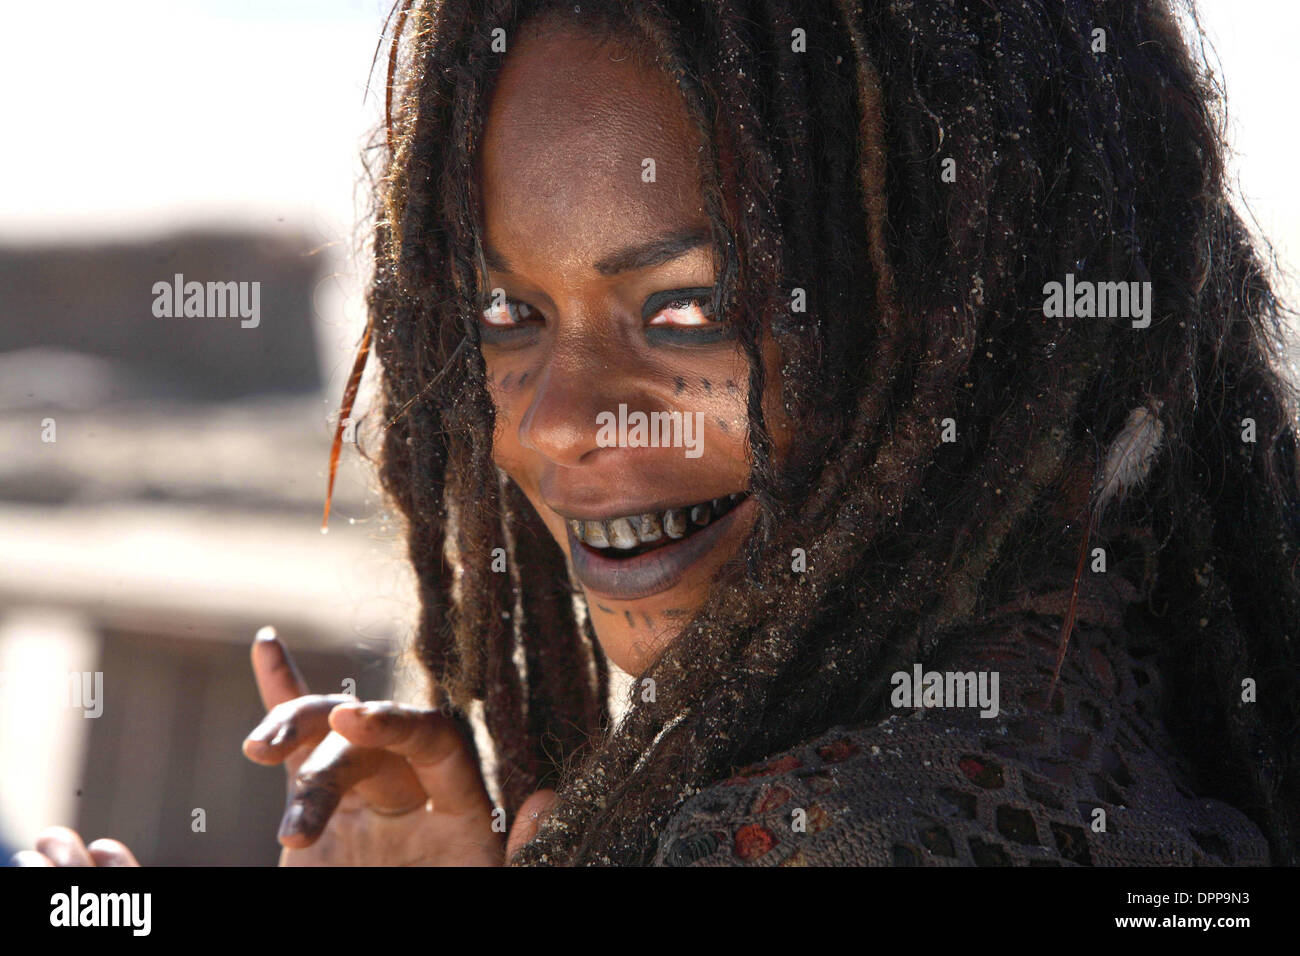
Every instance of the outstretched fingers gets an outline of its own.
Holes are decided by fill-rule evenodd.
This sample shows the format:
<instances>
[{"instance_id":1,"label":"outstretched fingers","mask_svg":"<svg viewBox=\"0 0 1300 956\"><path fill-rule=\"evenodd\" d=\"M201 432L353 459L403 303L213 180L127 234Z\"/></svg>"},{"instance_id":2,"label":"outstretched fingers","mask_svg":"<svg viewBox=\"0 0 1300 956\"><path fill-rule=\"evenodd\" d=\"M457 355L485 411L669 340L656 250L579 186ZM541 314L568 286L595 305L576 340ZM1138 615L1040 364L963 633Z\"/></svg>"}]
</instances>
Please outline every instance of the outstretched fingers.
<instances>
[{"instance_id":1,"label":"outstretched fingers","mask_svg":"<svg viewBox=\"0 0 1300 956\"><path fill-rule=\"evenodd\" d=\"M355 698L348 695L332 694L328 695L308 695L290 700L274 706L244 741L243 752L251 761L269 765L288 760L292 754L304 746L317 744L330 732L329 717L331 710L340 704L355 702ZM297 765L289 761L289 772L296 771ZM303 754L298 757L298 764L304 758Z\"/></svg>"},{"instance_id":2,"label":"outstretched fingers","mask_svg":"<svg viewBox=\"0 0 1300 956\"><path fill-rule=\"evenodd\" d=\"M490 803L479 769L455 721L444 713L388 701L342 704L331 712L329 719L331 728L358 746L380 748L406 758L424 791L433 802L435 812L457 814L480 810Z\"/></svg>"},{"instance_id":3,"label":"outstretched fingers","mask_svg":"<svg viewBox=\"0 0 1300 956\"><path fill-rule=\"evenodd\" d=\"M251 649L251 660L257 686L263 704L267 712L282 703L310 693L307 683L273 628L267 626L258 631Z\"/></svg>"}]
</instances>

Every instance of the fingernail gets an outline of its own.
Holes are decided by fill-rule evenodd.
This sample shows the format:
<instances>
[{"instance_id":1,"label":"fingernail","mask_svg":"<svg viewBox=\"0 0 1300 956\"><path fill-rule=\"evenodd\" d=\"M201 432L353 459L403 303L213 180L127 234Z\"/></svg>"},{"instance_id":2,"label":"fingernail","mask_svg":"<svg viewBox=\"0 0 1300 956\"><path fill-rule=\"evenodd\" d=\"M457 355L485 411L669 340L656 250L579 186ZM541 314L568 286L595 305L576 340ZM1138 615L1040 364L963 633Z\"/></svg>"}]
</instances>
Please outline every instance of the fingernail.
<instances>
[{"instance_id":1,"label":"fingernail","mask_svg":"<svg viewBox=\"0 0 1300 956\"><path fill-rule=\"evenodd\" d=\"M266 743L268 739L276 728L275 724L260 725L247 735L246 739L253 742L262 743Z\"/></svg>"},{"instance_id":2,"label":"fingernail","mask_svg":"<svg viewBox=\"0 0 1300 956\"><path fill-rule=\"evenodd\" d=\"M285 724L280 726L279 730L270 741L270 746L275 747L281 745L289 736L292 726L291 724Z\"/></svg>"},{"instance_id":3,"label":"fingernail","mask_svg":"<svg viewBox=\"0 0 1300 956\"><path fill-rule=\"evenodd\" d=\"M300 831L304 810L303 804L295 802L289 809L282 820L277 837L283 838L294 834Z\"/></svg>"},{"instance_id":4,"label":"fingernail","mask_svg":"<svg viewBox=\"0 0 1300 956\"><path fill-rule=\"evenodd\" d=\"M277 638L277 633L274 627L267 625L260 628L256 633L255 640L259 642L268 642L273 641Z\"/></svg>"}]
</instances>

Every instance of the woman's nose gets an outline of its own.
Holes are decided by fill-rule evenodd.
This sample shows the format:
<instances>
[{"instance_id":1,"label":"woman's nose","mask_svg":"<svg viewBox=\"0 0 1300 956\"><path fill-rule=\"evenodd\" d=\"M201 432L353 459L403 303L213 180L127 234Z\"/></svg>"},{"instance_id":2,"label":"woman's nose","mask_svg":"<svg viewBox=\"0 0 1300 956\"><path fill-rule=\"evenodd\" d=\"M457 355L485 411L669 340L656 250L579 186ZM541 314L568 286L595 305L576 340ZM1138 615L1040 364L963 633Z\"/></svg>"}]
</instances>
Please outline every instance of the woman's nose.
<instances>
[{"instance_id":1,"label":"woman's nose","mask_svg":"<svg viewBox=\"0 0 1300 956\"><path fill-rule=\"evenodd\" d=\"M541 368L527 408L519 423L518 436L520 444L562 466L576 466L602 448L597 442L598 418L601 412L617 408L620 401L627 403L637 377L625 366L613 365L613 357L587 349L579 350L556 349Z\"/></svg>"},{"instance_id":2,"label":"woman's nose","mask_svg":"<svg viewBox=\"0 0 1300 956\"><path fill-rule=\"evenodd\" d=\"M590 464L599 452L610 466L625 452L603 439L602 422L610 416L618 416L620 406L648 413L669 409L669 386L658 380L663 377L637 357L635 348L615 336L600 339L588 335L555 341L540 369L526 410L518 422L518 443L563 467Z\"/></svg>"}]
</instances>

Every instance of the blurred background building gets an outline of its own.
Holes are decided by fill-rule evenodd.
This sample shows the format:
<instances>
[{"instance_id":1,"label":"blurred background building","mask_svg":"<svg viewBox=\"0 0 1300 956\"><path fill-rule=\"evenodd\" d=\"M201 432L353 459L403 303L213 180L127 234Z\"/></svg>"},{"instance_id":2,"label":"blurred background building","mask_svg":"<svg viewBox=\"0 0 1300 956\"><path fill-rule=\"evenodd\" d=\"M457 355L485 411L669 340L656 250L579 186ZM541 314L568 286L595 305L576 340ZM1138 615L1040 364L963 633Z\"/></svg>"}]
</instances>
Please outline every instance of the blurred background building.
<instances>
[{"instance_id":1,"label":"blurred background building","mask_svg":"<svg viewBox=\"0 0 1300 956\"><path fill-rule=\"evenodd\" d=\"M108 5L73 1L54 18L37 4L6 4L0 29L6 148L0 161L0 655L0 840L25 848L47 824L68 824L84 836L121 838L145 864L274 864L285 773L246 761L239 743L264 715L250 669L249 648L259 626L275 625L315 691L392 697L394 663L415 608L398 528L390 524L356 445L344 446L329 535L319 532L332 428L361 324L364 216L362 148L378 119L376 99L363 94L385 8L372 2L142 2ZM155 316L153 286L178 274L187 282L259 283L259 319ZM36 48L51 29L59 35L57 68Z\"/></svg>"},{"instance_id":2,"label":"blurred background building","mask_svg":"<svg viewBox=\"0 0 1300 956\"><path fill-rule=\"evenodd\" d=\"M5 821L26 831L58 820L87 836L114 835L151 863L274 862L274 820L283 801L284 773L246 762L238 743L262 716L247 657L253 633L272 623L292 647L314 690L337 693L349 677L361 698L387 698L401 614L387 610L375 621L361 616L377 595L394 592L377 574L401 570L386 545L397 541L377 520L352 448L335 498L334 536L322 537L319 528L331 423L315 347L313 300L322 261L307 238L206 232L134 242L0 249L0 442L0 665L6 680L0 703ZM259 281L259 323L247 329L240 317L156 317L152 287L178 273L193 281ZM102 700L91 700L95 687L49 677L102 673ZM194 810L203 810L204 830L192 829Z\"/></svg>"},{"instance_id":3,"label":"blurred background building","mask_svg":"<svg viewBox=\"0 0 1300 956\"><path fill-rule=\"evenodd\" d=\"M0 12L0 396L0 841L26 848L47 824L69 824L87 838L121 838L145 864L274 864L285 775L244 760L239 742L263 715L247 659L254 632L271 623L289 644L315 692L354 689L360 697L418 698L416 680L392 666L410 631L415 601L399 535L355 446L345 445L330 535L319 531L332 426L363 317L365 204L364 145L378 122L381 97L363 94L389 0L65 0L56 7L18 0ZM1201 0L1202 18L1227 83L1242 207L1278 249L1281 290L1300 304L1292 269L1300 257L1300 192L1291 162L1297 148L1288 69L1300 31L1300 5L1273 0ZM179 273L189 282L260 282L260 320L248 328L236 317L156 317L153 286Z\"/></svg>"}]
</instances>

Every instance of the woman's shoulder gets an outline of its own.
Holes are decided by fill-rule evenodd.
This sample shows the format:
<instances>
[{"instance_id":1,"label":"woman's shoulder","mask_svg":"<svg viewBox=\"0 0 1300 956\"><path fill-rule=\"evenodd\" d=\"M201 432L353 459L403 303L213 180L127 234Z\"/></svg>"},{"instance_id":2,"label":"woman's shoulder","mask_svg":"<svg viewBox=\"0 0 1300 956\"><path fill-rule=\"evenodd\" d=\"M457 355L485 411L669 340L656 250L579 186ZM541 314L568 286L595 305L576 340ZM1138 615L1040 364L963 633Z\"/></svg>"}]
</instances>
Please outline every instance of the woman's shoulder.
<instances>
[{"instance_id":1,"label":"woman's shoulder","mask_svg":"<svg viewBox=\"0 0 1300 956\"><path fill-rule=\"evenodd\" d=\"M743 771L689 798L665 827L655 865L1267 865L1268 848L1258 829L1239 811L1219 801L1194 797L1147 753L1130 752L1120 765L1080 755L1080 740L1062 726L1052 735L1066 752L1075 747L1075 755L1066 760L1022 719L997 720L984 731L945 712L922 710L865 728L838 728Z\"/></svg>"},{"instance_id":2,"label":"woman's shoulder","mask_svg":"<svg viewBox=\"0 0 1300 956\"><path fill-rule=\"evenodd\" d=\"M1159 675L1116 649L1111 628L1084 620L1075 636L1051 707L1037 706L1025 687L1050 678L1054 623L1041 607L1011 610L982 630L984 656L973 659L957 655L940 662L947 671L900 672L897 691L904 706L887 719L863 727L838 727L743 770L689 798L666 825L659 842L655 865L1266 865L1269 860L1265 837L1242 812L1222 802L1196 796L1185 784L1160 728L1148 720ZM980 673L1002 700L998 708L978 705ZM964 682L976 705L956 706L950 692Z\"/></svg>"}]
</instances>

